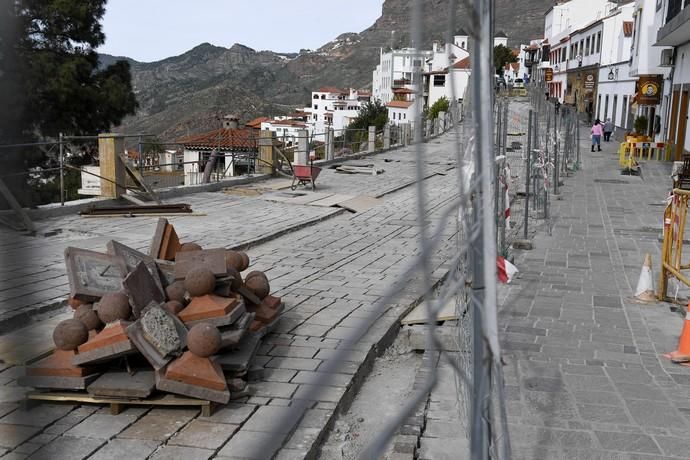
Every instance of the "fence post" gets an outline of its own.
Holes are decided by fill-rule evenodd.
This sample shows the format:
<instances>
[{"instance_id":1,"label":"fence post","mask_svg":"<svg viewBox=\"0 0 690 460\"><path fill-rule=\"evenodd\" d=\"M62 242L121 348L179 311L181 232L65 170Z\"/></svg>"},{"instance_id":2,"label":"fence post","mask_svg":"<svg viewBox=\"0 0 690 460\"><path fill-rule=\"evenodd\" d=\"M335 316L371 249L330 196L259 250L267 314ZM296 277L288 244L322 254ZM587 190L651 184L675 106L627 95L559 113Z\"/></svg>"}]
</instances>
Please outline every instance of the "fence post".
<instances>
[{"instance_id":1,"label":"fence post","mask_svg":"<svg viewBox=\"0 0 690 460\"><path fill-rule=\"evenodd\" d=\"M308 132L305 130L298 130L298 147L295 153L294 162L296 164L303 165L307 165L308 155Z\"/></svg>"},{"instance_id":2,"label":"fence post","mask_svg":"<svg viewBox=\"0 0 690 460\"><path fill-rule=\"evenodd\" d=\"M259 144L259 158L260 160L258 169L261 174L268 174L275 175L275 155L273 147L274 146L275 132L264 130L260 131Z\"/></svg>"},{"instance_id":3,"label":"fence post","mask_svg":"<svg viewBox=\"0 0 690 460\"><path fill-rule=\"evenodd\" d=\"M426 128L424 134L423 132L423 136L426 140L427 139L433 135L433 120L427 119L426 118L425 123Z\"/></svg>"},{"instance_id":4,"label":"fence post","mask_svg":"<svg viewBox=\"0 0 690 460\"><path fill-rule=\"evenodd\" d=\"M502 147L501 154L505 156L507 153L506 149L507 147L508 123L509 99L505 99L503 107L502 134Z\"/></svg>"},{"instance_id":5,"label":"fence post","mask_svg":"<svg viewBox=\"0 0 690 460\"><path fill-rule=\"evenodd\" d=\"M526 169L525 176L525 199L524 222L524 239L528 239L529 206L530 192L531 166L532 135L533 110L529 110L527 141Z\"/></svg>"},{"instance_id":6,"label":"fence post","mask_svg":"<svg viewBox=\"0 0 690 460\"><path fill-rule=\"evenodd\" d=\"M439 112L438 117L439 128L437 132L437 134L444 132L445 132L447 126L446 119L447 113L442 111L443 112Z\"/></svg>"},{"instance_id":7,"label":"fence post","mask_svg":"<svg viewBox=\"0 0 690 460\"><path fill-rule=\"evenodd\" d=\"M559 143L558 118L554 107L554 175L553 173L554 179L553 195L559 195L559 159L558 155Z\"/></svg>"},{"instance_id":8,"label":"fence post","mask_svg":"<svg viewBox=\"0 0 690 460\"><path fill-rule=\"evenodd\" d=\"M386 150L390 148L391 144L391 128L390 124L386 123L384 126L383 137L383 149L385 149Z\"/></svg>"},{"instance_id":9,"label":"fence post","mask_svg":"<svg viewBox=\"0 0 690 460\"><path fill-rule=\"evenodd\" d=\"M326 131L326 160L334 160L334 137L335 137L333 128L329 127Z\"/></svg>"},{"instance_id":10,"label":"fence post","mask_svg":"<svg viewBox=\"0 0 690 460\"><path fill-rule=\"evenodd\" d=\"M65 202L64 177L64 151L63 138L63 134L61 131L59 134L59 169L60 179L59 181L61 206L64 206Z\"/></svg>"},{"instance_id":11,"label":"fence post","mask_svg":"<svg viewBox=\"0 0 690 460\"><path fill-rule=\"evenodd\" d=\"M376 127L374 126L369 126L368 129L368 146L367 150L370 154L376 150L375 144L376 134Z\"/></svg>"}]
</instances>

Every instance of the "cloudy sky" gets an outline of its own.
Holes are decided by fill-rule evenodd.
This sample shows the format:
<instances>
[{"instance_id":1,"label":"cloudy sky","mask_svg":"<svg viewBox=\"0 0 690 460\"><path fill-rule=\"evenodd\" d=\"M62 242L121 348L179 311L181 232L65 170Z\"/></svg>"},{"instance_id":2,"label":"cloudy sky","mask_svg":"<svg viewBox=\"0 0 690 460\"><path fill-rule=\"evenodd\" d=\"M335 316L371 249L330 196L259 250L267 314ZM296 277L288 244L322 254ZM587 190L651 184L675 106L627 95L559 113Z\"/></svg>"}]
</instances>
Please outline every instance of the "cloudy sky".
<instances>
[{"instance_id":1,"label":"cloudy sky","mask_svg":"<svg viewBox=\"0 0 690 460\"><path fill-rule=\"evenodd\" d=\"M207 42L220 46L229 47L236 42L258 50L271 50L279 52L296 52L303 48L315 49L345 32L359 32L370 26L380 16L383 0L195 0L109 0L103 24L107 42L97 51L119 56L127 56L140 61L149 62L180 54L201 43Z\"/></svg>"}]
</instances>

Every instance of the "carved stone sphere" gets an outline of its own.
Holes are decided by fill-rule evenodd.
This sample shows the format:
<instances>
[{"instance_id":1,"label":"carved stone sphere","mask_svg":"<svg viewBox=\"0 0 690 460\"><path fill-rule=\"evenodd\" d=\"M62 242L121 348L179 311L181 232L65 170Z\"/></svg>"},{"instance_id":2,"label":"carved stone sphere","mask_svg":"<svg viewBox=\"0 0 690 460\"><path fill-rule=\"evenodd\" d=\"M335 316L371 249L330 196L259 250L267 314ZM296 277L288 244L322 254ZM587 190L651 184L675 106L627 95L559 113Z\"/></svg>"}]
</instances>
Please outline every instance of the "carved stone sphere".
<instances>
[{"instance_id":1,"label":"carved stone sphere","mask_svg":"<svg viewBox=\"0 0 690 460\"><path fill-rule=\"evenodd\" d=\"M176 301L184 304L185 300L185 295L186 291L185 286L183 281L179 280L174 282L165 288L167 298L171 301Z\"/></svg>"},{"instance_id":2,"label":"carved stone sphere","mask_svg":"<svg viewBox=\"0 0 690 460\"><path fill-rule=\"evenodd\" d=\"M88 340L89 335L87 327L80 321L76 319L69 319L61 322L57 325L53 333L53 339L57 348L61 350L75 350L80 345L84 343Z\"/></svg>"},{"instance_id":3,"label":"carved stone sphere","mask_svg":"<svg viewBox=\"0 0 690 460\"><path fill-rule=\"evenodd\" d=\"M216 353L221 348L221 335L217 327L207 323L201 323L192 327L187 334L187 344L190 351L195 355L201 357L208 357Z\"/></svg>"},{"instance_id":4,"label":"carved stone sphere","mask_svg":"<svg viewBox=\"0 0 690 460\"><path fill-rule=\"evenodd\" d=\"M163 309L174 315L176 315L185 308L183 304L180 302L176 300L171 300L167 302L163 305Z\"/></svg>"},{"instance_id":5,"label":"carved stone sphere","mask_svg":"<svg viewBox=\"0 0 690 460\"><path fill-rule=\"evenodd\" d=\"M202 250L202 248L199 244L195 243L186 243L182 244L179 250L179 252L186 252L197 251Z\"/></svg>"},{"instance_id":6,"label":"carved stone sphere","mask_svg":"<svg viewBox=\"0 0 690 460\"><path fill-rule=\"evenodd\" d=\"M226 268L227 267L229 271L231 268L239 271L243 265L243 259L241 255L238 251L231 250L227 250L225 253Z\"/></svg>"},{"instance_id":7,"label":"carved stone sphere","mask_svg":"<svg viewBox=\"0 0 690 460\"><path fill-rule=\"evenodd\" d=\"M68 299L68 304L75 310L80 306L86 303L72 296L71 295Z\"/></svg>"},{"instance_id":8,"label":"carved stone sphere","mask_svg":"<svg viewBox=\"0 0 690 460\"><path fill-rule=\"evenodd\" d=\"M131 308L129 304L129 300L127 295L121 292L105 294L98 303L98 315L102 322L108 324L120 320L127 320L131 314Z\"/></svg>"},{"instance_id":9,"label":"carved stone sphere","mask_svg":"<svg viewBox=\"0 0 690 460\"><path fill-rule=\"evenodd\" d=\"M184 286L187 291L193 297L201 296L212 293L215 287L215 277L212 271L206 267L200 266L190 270L187 274L184 281Z\"/></svg>"},{"instance_id":10,"label":"carved stone sphere","mask_svg":"<svg viewBox=\"0 0 690 460\"><path fill-rule=\"evenodd\" d=\"M270 286L266 276L260 272L252 272L246 277L244 282L246 287L252 292L260 299L264 299L270 292Z\"/></svg>"},{"instance_id":11,"label":"carved stone sphere","mask_svg":"<svg viewBox=\"0 0 690 460\"><path fill-rule=\"evenodd\" d=\"M241 268L237 269L241 272L245 270L249 267L250 263L250 260L248 255L244 252L239 252L239 253L242 258L242 263Z\"/></svg>"},{"instance_id":12,"label":"carved stone sphere","mask_svg":"<svg viewBox=\"0 0 690 460\"><path fill-rule=\"evenodd\" d=\"M93 306L90 304L85 304L78 307L75 311L73 318L78 320L82 322L86 326L89 331L99 329L103 326L102 322L95 311L93 310Z\"/></svg>"}]
</instances>

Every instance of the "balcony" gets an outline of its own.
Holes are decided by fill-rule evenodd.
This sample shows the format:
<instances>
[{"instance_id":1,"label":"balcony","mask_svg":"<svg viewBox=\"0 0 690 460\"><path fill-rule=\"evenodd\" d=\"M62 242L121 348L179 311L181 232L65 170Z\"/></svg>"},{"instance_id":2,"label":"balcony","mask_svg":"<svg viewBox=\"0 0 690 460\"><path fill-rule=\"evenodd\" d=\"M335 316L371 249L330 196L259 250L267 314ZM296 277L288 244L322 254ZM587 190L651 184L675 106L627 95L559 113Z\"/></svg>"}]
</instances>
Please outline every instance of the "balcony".
<instances>
[{"instance_id":1,"label":"balcony","mask_svg":"<svg viewBox=\"0 0 690 460\"><path fill-rule=\"evenodd\" d=\"M679 46L690 41L690 0L684 0L684 5L682 0L670 0L667 12L666 21L665 25L658 30L656 46Z\"/></svg>"}]
</instances>

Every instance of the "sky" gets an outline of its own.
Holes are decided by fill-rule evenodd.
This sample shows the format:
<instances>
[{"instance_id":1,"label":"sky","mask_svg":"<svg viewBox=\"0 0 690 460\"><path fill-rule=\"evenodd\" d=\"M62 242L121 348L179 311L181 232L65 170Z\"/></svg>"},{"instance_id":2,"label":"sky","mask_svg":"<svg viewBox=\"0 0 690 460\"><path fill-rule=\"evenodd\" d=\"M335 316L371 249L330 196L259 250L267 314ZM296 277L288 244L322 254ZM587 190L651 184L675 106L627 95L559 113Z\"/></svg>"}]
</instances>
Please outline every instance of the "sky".
<instances>
[{"instance_id":1,"label":"sky","mask_svg":"<svg viewBox=\"0 0 690 460\"><path fill-rule=\"evenodd\" d=\"M98 48L99 52L119 56L126 56L139 61L150 62L181 54L204 42L229 48L236 42L258 50L270 50L278 52L298 52L301 48L315 49L346 32L359 32L372 25L381 13L382 0L140 0L109 0L103 22L103 27L106 38L105 44Z\"/></svg>"}]
</instances>

